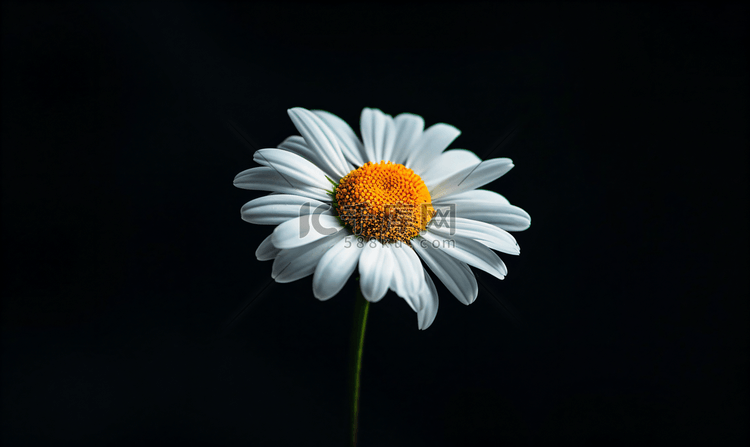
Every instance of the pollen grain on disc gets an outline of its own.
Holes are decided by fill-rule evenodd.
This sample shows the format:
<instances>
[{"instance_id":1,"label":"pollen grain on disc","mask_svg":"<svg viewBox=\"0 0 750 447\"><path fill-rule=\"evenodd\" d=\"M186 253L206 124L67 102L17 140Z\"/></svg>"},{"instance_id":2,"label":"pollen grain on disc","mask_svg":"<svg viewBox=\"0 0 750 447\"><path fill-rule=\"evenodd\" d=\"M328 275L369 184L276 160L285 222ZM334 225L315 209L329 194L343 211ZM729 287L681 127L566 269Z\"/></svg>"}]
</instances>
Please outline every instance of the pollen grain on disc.
<instances>
[{"instance_id":1,"label":"pollen grain on disc","mask_svg":"<svg viewBox=\"0 0 750 447\"><path fill-rule=\"evenodd\" d=\"M408 241L417 236L427 225L434 213L429 192L421 178L410 169L400 164L382 161L378 163L369 162L352 171L340 180L336 192L337 210L342 221L350 226L356 234L360 234L367 239L377 239L383 242Z\"/></svg>"}]
</instances>

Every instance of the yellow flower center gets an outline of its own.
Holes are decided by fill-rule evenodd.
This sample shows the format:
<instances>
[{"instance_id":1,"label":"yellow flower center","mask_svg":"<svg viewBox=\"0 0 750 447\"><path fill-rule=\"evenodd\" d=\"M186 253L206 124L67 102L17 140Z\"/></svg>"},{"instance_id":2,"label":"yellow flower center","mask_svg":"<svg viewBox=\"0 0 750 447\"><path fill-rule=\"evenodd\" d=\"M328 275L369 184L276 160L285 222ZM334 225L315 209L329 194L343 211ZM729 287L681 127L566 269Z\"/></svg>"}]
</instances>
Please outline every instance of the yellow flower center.
<instances>
[{"instance_id":1,"label":"yellow flower center","mask_svg":"<svg viewBox=\"0 0 750 447\"><path fill-rule=\"evenodd\" d=\"M407 242L418 235L427 225L434 213L429 192L421 178L411 170L402 165L382 161L378 163L369 162L359 168L352 171L340 180L336 192L337 210L342 221L351 226L355 234L360 234L368 240L374 238L386 243L398 241Z\"/></svg>"}]
</instances>

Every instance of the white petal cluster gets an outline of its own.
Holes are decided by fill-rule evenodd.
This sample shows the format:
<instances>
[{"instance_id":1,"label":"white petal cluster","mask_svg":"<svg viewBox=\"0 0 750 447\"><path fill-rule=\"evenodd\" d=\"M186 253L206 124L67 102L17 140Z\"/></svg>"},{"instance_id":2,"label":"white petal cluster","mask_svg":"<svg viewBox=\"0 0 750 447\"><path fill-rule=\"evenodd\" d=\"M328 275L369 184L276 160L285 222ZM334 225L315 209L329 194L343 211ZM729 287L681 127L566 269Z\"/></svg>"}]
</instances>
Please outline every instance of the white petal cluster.
<instances>
[{"instance_id":1,"label":"white petal cluster","mask_svg":"<svg viewBox=\"0 0 750 447\"><path fill-rule=\"evenodd\" d=\"M406 113L392 117L376 109L364 108L360 121L361 141L347 123L329 112L294 108L287 111L301 136L290 136L276 148L259 149L253 159L262 166L243 171L235 177L234 185L243 189L267 191L273 193L248 202L241 209L241 217L250 223L277 226L255 251L259 260L273 260L272 278L284 284L313 274L313 293L319 300L327 300L338 293L355 270L359 273L361 290L367 301L378 302L390 289L404 299L417 314L419 329L430 327L437 313L438 298L435 286L423 263L460 302L469 305L476 299L479 290L471 266L501 279L507 274L507 268L495 251L516 255L521 252L510 231L521 231L530 227L530 217L523 209L512 205L501 195L491 191L476 189L501 177L514 166L509 158L501 158L482 161L472 152L462 149L445 150L461 132L451 125L439 123L425 129L423 119L417 115ZM329 178L337 183L348 173L369 161L377 163L382 160L404 165L420 176L429 190L434 207L452 206L456 216L451 227L430 225L408 244L384 244L376 240L363 241L342 225L331 205Z\"/></svg>"}]
</instances>

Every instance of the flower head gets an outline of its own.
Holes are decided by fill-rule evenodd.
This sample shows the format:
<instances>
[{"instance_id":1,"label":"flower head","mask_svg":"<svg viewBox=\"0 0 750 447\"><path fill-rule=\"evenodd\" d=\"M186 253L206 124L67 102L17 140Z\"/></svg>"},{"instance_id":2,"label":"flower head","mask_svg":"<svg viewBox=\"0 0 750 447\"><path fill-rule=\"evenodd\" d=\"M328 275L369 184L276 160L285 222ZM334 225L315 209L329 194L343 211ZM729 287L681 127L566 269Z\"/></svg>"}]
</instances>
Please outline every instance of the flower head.
<instances>
[{"instance_id":1,"label":"flower head","mask_svg":"<svg viewBox=\"0 0 750 447\"><path fill-rule=\"evenodd\" d=\"M401 296L418 315L419 329L425 329L434 321L438 306L437 291L422 261L461 302L468 305L477 298L478 286L470 266L483 270L500 279L508 273L505 264L493 250L516 255L520 252L516 241L507 231L522 231L530 226L530 216L495 192L475 189L502 176L513 167L511 160L504 158L482 161L472 152L461 149L445 150L460 133L455 127L440 123L425 129L423 118L412 114L400 114L394 118L376 109L364 108L361 117L361 141L343 120L327 112L293 108L288 111L301 136L290 136L276 148L257 150L253 159L263 166L246 170L235 176L234 185L244 189L271 191L270 195L250 201L241 208L242 219L252 223L277 225L275 229L261 244L256 252L258 260L273 260L272 277L278 282L290 282L313 274L313 293L318 299L326 300L337 294L358 267L362 294L371 302L379 301L389 289Z\"/></svg>"}]
</instances>

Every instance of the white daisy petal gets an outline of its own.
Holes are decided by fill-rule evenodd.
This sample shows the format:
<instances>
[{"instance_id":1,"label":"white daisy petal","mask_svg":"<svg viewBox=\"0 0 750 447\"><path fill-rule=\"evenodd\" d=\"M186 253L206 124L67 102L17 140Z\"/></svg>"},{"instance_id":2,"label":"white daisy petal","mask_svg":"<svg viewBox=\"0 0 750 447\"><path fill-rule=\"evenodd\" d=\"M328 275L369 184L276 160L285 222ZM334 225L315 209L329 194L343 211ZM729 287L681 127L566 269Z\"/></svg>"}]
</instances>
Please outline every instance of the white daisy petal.
<instances>
[{"instance_id":1,"label":"white daisy petal","mask_svg":"<svg viewBox=\"0 0 750 447\"><path fill-rule=\"evenodd\" d=\"M364 297L371 302L376 302L383 298L387 291L391 282L395 262L389 246L385 246L377 240L372 240L367 242L363 250L359 262L360 286Z\"/></svg>"},{"instance_id":2,"label":"white daisy petal","mask_svg":"<svg viewBox=\"0 0 750 447\"><path fill-rule=\"evenodd\" d=\"M507 273L507 269L505 265L495 252L481 243L472 239L456 236L446 237L433 233L429 230L421 232L421 237L434 246L438 246L447 254L459 260L479 269L491 274L499 279L503 279Z\"/></svg>"},{"instance_id":3,"label":"white daisy petal","mask_svg":"<svg viewBox=\"0 0 750 447\"><path fill-rule=\"evenodd\" d=\"M492 249L506 253L516 255L520 254L520 249L514 237L506 231L491 224L475 220L459 217L451 219L447 219L447 225L444 226L432 225L432 220L428 226L429 231L433 234L442 236L448 238L455 236L477 240Z\"/></svg>"},{"instance_id":4,"label":"white daisy petal","mask_svg":"<svg viewBox=\"0 0 750 447\"><path fill-rule=\"evenodd\" d=\"M317 187L324 190L332 188L330 182L325 178L326 174L311 162L296 154L282 149L270 149L259 149L254 153L253 160L262 165L273 168L283 177L292 180L297 180Z\"/></svg>"},{"instance_id":5,"label":"white daisy petal","mask_svg":"<svg viewBox=\"0 0 750 447\"><path fill-rule=\"evenodd\" d=\"M487 190L478 189L447 195L437 199L432 200L433 204L448 204L452 203L457 204L480 202L492 204L496 203L509 205L510 203L507 198L496 192Z\"/></svg>"},{"instance_id":6,"label":"white daisy petal","mask_svg":"<svg viewBox=\"0 0 750 447\"><path fill-rule=\"evenodd\" d=\"M446 148L459 136L461 132L453 126L442 123L438 123L426 129L410 148L410 153L407 158L405 166L413 170L416 174L420 175L425 172L429 167Z\"/></svg>"},{"instance_id":7,"label":"white daisy petal","mask_svg":"<svg viewBox=\"0 0 750 447\"><path fill-rule=\"evenodd\" d=\"M421 300L424 304L424 306L418 313L418 326L420 330L427 329L433 322L437 314L439 301L436 288L432 280L426 270L423 270L425 285L421 294Z\"/></svg>"},{"instance_id":8,"label":"white daisy petal","mask_svg":"<svg viewBox=\"0 0 750 447\"><path fill-rule=\"evenodd\" d=\"M343 287L357 266L364 246L359 247L357 238L352 234L340 240L327 251L320 260L315 270L313 281L313 288L314 296L320 300L325 300L329 299L338 293Z\"/></svg>"},{"instance_id":9,"label":"white daisy petal","mask_svg":"<svg viewBox=\"0 0 750 447\"><path fill-rule=\"evenodd\" d=\"M274 261L272 271L272 278L279 283L285 283L292 282L310 275L314 272L318 263L327 250L350 233L344 230L338 232L327 236L302 247L298 247L281 251Z\"/></svg>"},{"instance_id":10,"label":"white daisy petal","mask_svg":"<svg viewBox=\"0 0 750 447\"><path fill-rule=\"evenodd\" d=\"M329 166L338 174L339 178L347 174L349 170L349 166L343 154L336 134L319 117L309 110L299 107L288 109L288 113L294 124L307 143L309 147L315 151L321 158Z\"/></svg>"},{"instance_id":11,"label":"white daisy petal","mask_svg":"<svg viewBox=\"0 0 750 447\"><path fill-rule=\"evenodd\" d=\"M312 184L306 183L297 179L281 176L280 173L272 168L264 166L248 169L237 174L233 182L234 186L242 189L267 191L305 196L314 199L325 201L331 200L329 195L322 189Z\"/></svg>"},{"instance_id":12,"label":"white daisy petal","mask_svg":"<svg viewBox=\"0 0 750 447\"><path fill-rule=\"evenodd\" d=\"M303 246L332 234L336 233L343 228L337 216L322 214L314 214L297 217L289 220L277 226L272 234L272 241L275 247L282 249L288 249Z\"/></svg>"},{"instance_id":13,"label":"white daisy petal","mask_svg":"<svg viewBox=\"0 0 750 447\"><path fill-rule=\"evenodd\" d=\"M311 162L332 179L338 182L341 177L336 169L330 166L324 159L320 157L318 153L309 147L303 137L298 135L287 137L278 147L279 148L296 154Z\"/></svg>"},{"instance_id":14,"label":"white daisy petal","mask_svg":"<svg viewBox=\"0 0 750 447\"><path fill-rule=\"evenodd\" d=\"M465 263L447 254L420 237L411 241L411 245L425 263L455 297L464 304L468 305L474 302L478 294L478 285L475 277L469 266Z\"/></svg>"},{"instance_id":15,"label":"white daisy petal","mask_svg":"<svg viewBox=\"0 0 750 447\"><path fill-rule=\"evenodd\" d=\"M303 137L298 135L294 135L286 138L283 142L278 145L278 148L297 154L310 161L318 166L322 164L316 153L307 144Z\"/></svg>"},{"instance_id":16,"label":"white daisy petal","mask_svg":"<svg viewBox=\"0 0 750 447\"><path fill-rule=\"evenodd\" d=\"M377 163L381 161L389 161L393 151L396 135L396 129L392 117L377 109L364 108L362 112L360 122L364 150L368 160Z\"/></svg>"},{"instance_id":17,"label":"white daisy petal","mask_svg":"<svg viewBox=\"0 0 750 447\"><path fill-rule=\"evenodd\" d=\"M408 113L403 113L398 115L394 119L394 124L396 128L396 139L394 143L394 149L391 158L392 163L403 164L406 160L410 152L413 145L422 134L424 127L424 119L420 116Z\"/></svg>"},{"instance_id":18,"label":"white daisy petal","mask_svg":"<svg viewBox=\"0 0 750 447\"><path fill-rule=\"evenodd\" d=\"M332 209L330 205L322 202L305 197L295 195L279 194L274 194L261 197L248 202L241 208L241 215L242 219L250 223L265 225L277 225L293 218L311 214L332 214Z\"/></svg>"},{"instance_id":19,"label":"white daisy petal","mask_svg":"<svg viewBox=\"0 0 750 447\"><path fill-rule=\"evenodd\" d=\"M346 159L355 166L362 166L365 162L363 156L363 145L350 126L343 120L337 116L328 112L321 110L313 110L312 112L320 118L335 134L338 138L341 149Z\"/></svg>"},{"instance_id":20,"label":"white daisy petal","mask_svg":"<svg viewBox=\"0 0 750 447\"><path fill-rule=\"evenodd\" d=\"M259 261L265 261L275 259L281 250L276 248L271 241L272 236L270 235L264 239L258 247L255 253L256 257Z\"/></svg>"},{"instance_id":21,"label":"white daisy petal","mask_svg":"<svg viewBox=\"0 0 750 447\"><path fill-rule=\"evenodd\" d=\"M473 167L481 163L481 159L477 155L470 151L463 149L453 149L446 151L439 155L435 161L429 166L421 176L422 180L429 185L434 185L438 183L456 172L466 168Z\"/></svg>"},{"instance_id":22,"label":"white daisy petal","mask_svg":"<svg viewBox=\"0 0 750 447\"><path fill-rule=\"evenodd\" d=\"M484 221L507 231L523 231L529 228L531 223L531 219L528 213L521 208L513 205L499 205L493 209L489 208L481 210L476 207L464 207L460 213L468 218Z\"/></svg>"},{"instance_id":23,"label":"white daisy petal","mask_svg":"<svg viewBox=\"0 0 750 447\"><path fill-rule=\"evenodd\" d=\"M434 207L440 209L453 205L455 214L457 216L485 222L494 225L507 231L522 231L529 228L531 221L529 214L519 207L512 205L501 195L491 191L475 190L442 198L432 203Z\"/></svg>"},{"instance_id":24,"label":"white daisy petal","mask_svg":"<svg viewBox=\"0 0 750 447\"><path fill-rule=\"evenodd\" d=\"M400 297L404 298L414 311L418 311L425 305L420 301L421 296L420 294L425 284L422 272L423 268L418 256L411 247L404 244L393 244L391 247L395 262L390 288L396 292Z\"/></svg>"},{"instance_id":25,"label":"white daisy petal","mask_svg":"<svg viewBox=\"0 0 750 447\"><path fill-rule=\"evenodd\" d=\"M507 158L498 158L484 161L478 165L461 170L446 178L435 185L426 184L433 200L452 194L455 194L477 188L493 181L505 174L513 167L512 161Z\"/></svg>"}]
</instances>

